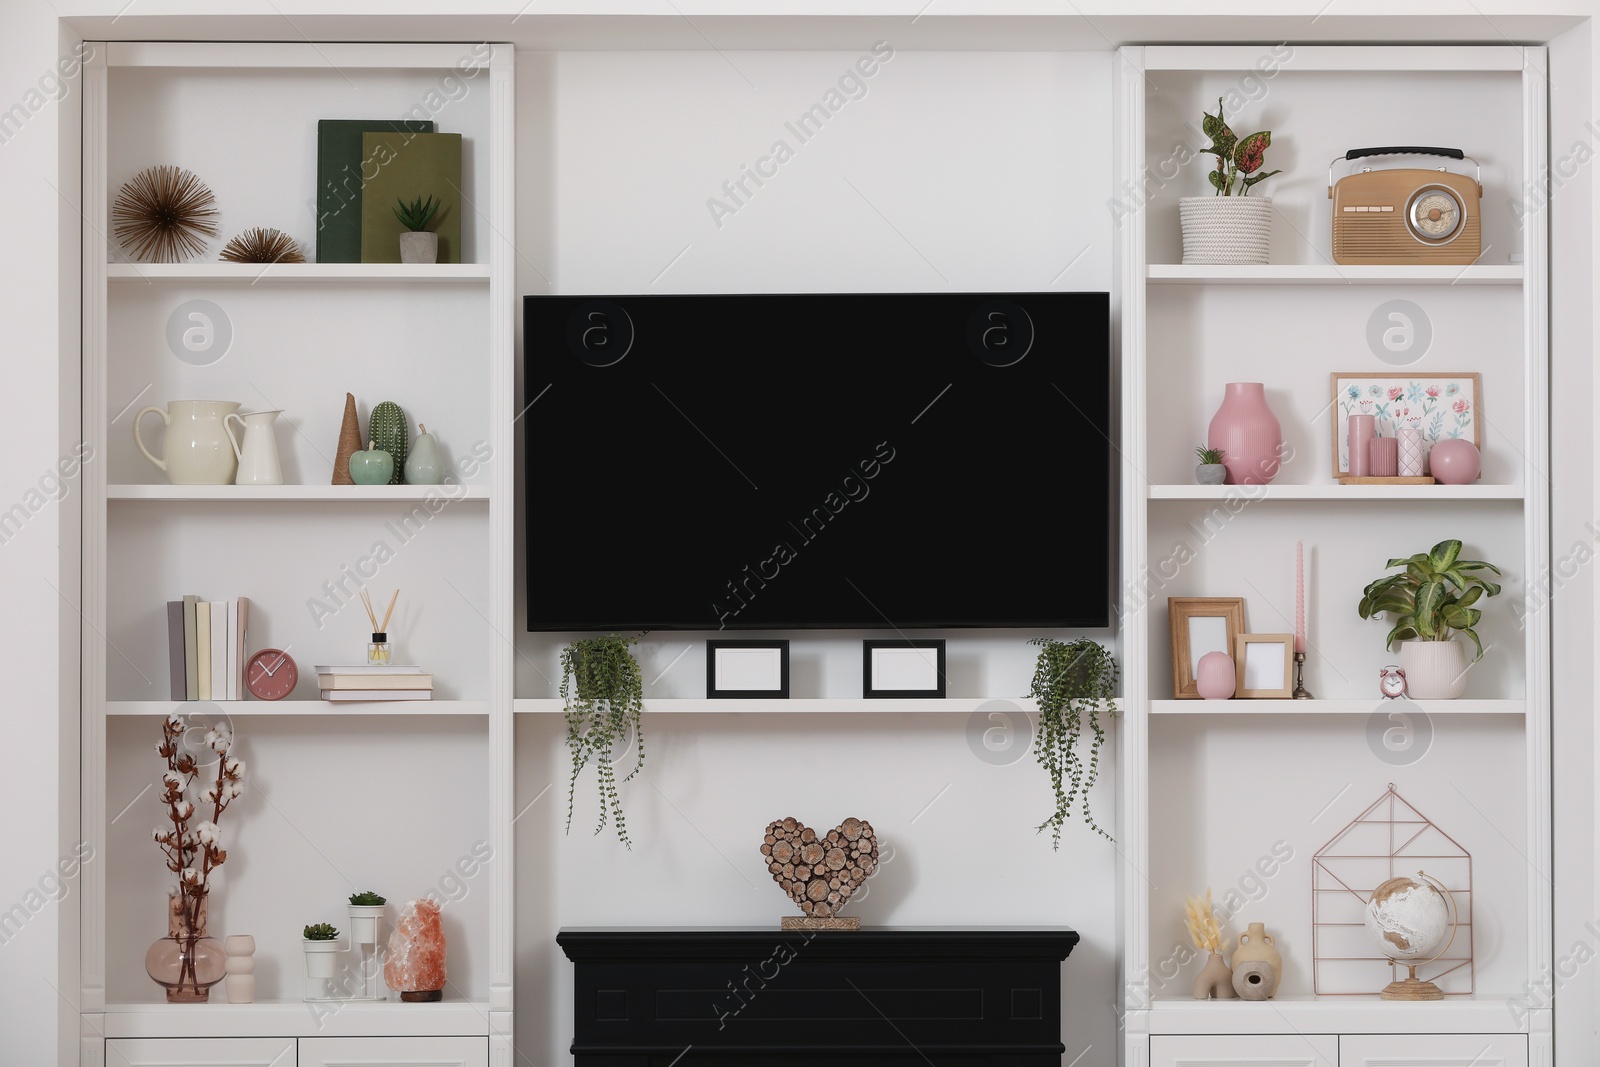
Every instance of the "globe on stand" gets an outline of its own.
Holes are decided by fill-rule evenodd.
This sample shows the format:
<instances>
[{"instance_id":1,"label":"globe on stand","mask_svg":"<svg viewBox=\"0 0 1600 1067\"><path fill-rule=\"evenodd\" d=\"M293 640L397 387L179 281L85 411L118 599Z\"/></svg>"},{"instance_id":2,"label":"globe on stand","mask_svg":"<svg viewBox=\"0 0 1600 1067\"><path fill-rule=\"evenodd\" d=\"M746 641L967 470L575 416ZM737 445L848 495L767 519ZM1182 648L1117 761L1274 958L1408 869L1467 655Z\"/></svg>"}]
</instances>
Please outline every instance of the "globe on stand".
<instances>
[{"instance_id":1,"label":"globe on stand","mask_svg":"<svg viewBox=\"0 0 1600 1067\"><path fill-rule=\"evenodd\" d=\"M1420 870L1415 877L1403 876L1392 878L1378 886L1364 911L1364 923L1383 953L1394 962L1408 967L1409 977L1392 982L1380 993L1381 999L1407 1001L1441 1000L1444 994L1434 982L1416 978L1417 966L1431 962L1447 952L1455 937L1457 926L1455 902L1443 885Z\"/></svg>"}]
</instances>

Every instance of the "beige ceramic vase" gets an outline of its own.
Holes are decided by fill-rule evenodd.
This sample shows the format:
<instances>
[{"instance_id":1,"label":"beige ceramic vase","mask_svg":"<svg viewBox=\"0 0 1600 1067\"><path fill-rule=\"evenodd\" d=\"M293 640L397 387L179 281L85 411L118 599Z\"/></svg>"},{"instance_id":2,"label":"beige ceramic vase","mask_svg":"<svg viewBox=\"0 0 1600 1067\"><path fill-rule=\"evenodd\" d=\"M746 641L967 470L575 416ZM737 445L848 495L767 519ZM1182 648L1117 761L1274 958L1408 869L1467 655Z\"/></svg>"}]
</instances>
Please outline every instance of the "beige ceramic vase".
<instances>
[{"instance_id":1,"label":"beige ceramic vase","mask_svg":"<svg viewBox=\"0 0 1600 1067\"><path fill-rule=\"evenodd\" d=\"M1231 972L1224 958L1220 953L1211 952L1204 968L1196 978L1193 989L1193 999L1234 999L1237 995L1233 987Z\"/></svg>"},{"instance_id":2,"label":"beige ceramic vase","mask_svg":"<svg viewBox=\"0 0 1600 1067\"><path fill-rule=\"evenodd\" d=\"M1271 935L1266 933L1263 923L1255 922L1248 925L1247 931L1239 936L1238 943L1233 955L1233 967L1236 972L1242 964L1261 962L1270 965L1275 977L1273 996L1282 982L1282 958Z\"/></svg>"}]
</instances>

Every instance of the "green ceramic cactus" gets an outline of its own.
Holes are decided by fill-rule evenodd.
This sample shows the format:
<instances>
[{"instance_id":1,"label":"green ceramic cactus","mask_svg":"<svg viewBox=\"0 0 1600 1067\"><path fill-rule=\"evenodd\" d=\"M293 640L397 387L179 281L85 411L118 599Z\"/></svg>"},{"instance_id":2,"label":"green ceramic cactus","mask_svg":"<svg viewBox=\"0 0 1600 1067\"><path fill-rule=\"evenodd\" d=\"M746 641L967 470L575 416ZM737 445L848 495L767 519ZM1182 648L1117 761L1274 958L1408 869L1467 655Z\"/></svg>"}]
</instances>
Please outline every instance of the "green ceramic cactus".
<instances>
[{"instance_id":1,"label":"green ceramic cactus","mask_svg":"<svg viewBox=\"0 0 1600 1067\"><path fill-rule=\"evenodd\" d=\"M394 461L394 471L389 484L402 484L404 480L403 471L407 453L408 434L406 417L402 409L393 402L385 401L372 408L369 423L369 439L375 442L377 448L390 454Z\"/></svg>"}]
</instances>

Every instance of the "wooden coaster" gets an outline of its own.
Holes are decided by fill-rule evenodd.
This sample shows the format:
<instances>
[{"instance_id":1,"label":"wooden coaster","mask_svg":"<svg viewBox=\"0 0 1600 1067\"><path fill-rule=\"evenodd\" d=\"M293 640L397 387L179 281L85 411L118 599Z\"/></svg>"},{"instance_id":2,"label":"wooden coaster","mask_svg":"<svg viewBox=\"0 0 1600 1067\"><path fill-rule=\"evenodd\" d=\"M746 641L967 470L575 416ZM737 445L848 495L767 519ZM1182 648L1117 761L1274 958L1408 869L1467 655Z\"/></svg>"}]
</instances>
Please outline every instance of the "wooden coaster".
<instances>
[{"instance_id":1,"label":"wooden coaster","mask_svg":"<svg viewBox=\"0 0 1600 1067\"><path fill-rule=\"evenodd\" d=\"M784 930L816 930L853 931L861 929L861 921L859 917L816 917L800 915L785 915L780 918L780 927Z\"/></svg>"},{"instance_id":2,"label":"wooden coaster","mask_svg":"<svg viewBox=\"0 0 1600 1067\"><path fill-rule=\"evenodd\" d=\"M1340 476L1338 480L1341 485L1429 485L1436 484L1436 479L1430 476L1410 477L1362 477Z\"/></svg>"}]
</instances>

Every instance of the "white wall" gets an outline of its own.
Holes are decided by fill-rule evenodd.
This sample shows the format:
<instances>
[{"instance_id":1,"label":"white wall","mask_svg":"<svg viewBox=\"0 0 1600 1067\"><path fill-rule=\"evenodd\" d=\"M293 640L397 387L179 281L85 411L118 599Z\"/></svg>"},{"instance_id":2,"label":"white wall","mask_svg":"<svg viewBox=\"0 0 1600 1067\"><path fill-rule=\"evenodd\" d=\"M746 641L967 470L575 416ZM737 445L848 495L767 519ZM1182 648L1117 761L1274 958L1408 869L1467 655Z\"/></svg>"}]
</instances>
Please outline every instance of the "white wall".
<instances>
[{"instance_id":1,"label":"white wall","mask_svg":"<svg viewBox=\"0 0 1600 1067\"><path fill-rule=\"evenodd\" d=\"M74 278L76 229L70 225L77 188L58 177L65 162L75 172L75 133L58 131L59 109L77 105L77 82L68 85L65 105L53 101L57 81L38 93L41 76L51 75L60 52L55 11L47 4L33 3L8 7L0 48L0 109L24 108L0 125L0 191L13 207L7 227L7 254L0 263L0 321L7 323L2 372L9 397L6 460L0 471L0 512L21 504L28 514L20 529L8 522L0 549L0 602L6 605L2 662L9 681L4 745L0 745L0 810L7 813L0 854L0 922L21 923L0 928L0 1000L8 1061L45 1065L76 1054L76 1022L59 1014L65 999L69 1012L77 1000L72 914L77 898L77 879L60 880L60 861L71 853L76 824L75 783L68 769L76 758L75 715L57 715L63 693L58 643L76 629L76 589L63 583L61 570L76 570L75 553L57 551L73 538L75 480L62 503L53 480L40 492L40 479L56 473L71 431L61 418L62 362L57 345L76 336L76 297L59 306L59 270Z\"/></svg>"},{"instance_id":2,"label":"white wall","mask_svg":"<svg viewBox=\"0 0 1600 1067\"><path fill-rule=\"evenodd\" d=\"M579 53L518 55L519 284L523 293L823 291L1109 290L1113 240L1109 208L1110 55L896 53L804 144L784 125L824 97L874 42L854 51L817 53ZM871 819L890 859L858 910L868 924L1067 924L1084 937L1063 970L1066 1058L1108 1064L1115 1055L1115 848L1074 822L1057 854L1032 829L1049 811L1048 780L1019 743L1006 766L984 762L970 746L990 720L933 715L659 716L647 721L648 760L639 778L622 788L634 850L589 833L596 815L592 774L580 781L573 833L564 837L566 765L559 718L521 716L517 737L518 811L546 792L518 821L517 1049L534 1062L567 1062L572 969L551 940L559 927L579 925L744 925L773 927L787 906L756 852L766 821L790 814L826 827L851 814ZM1026 692L1033 658L1026 631L950 634L951 696L1017 697ZM702 696L705 634L653 635L641 650L649 696ZM794 696L859 696L859 634L793 634L810 688ZM554 696L561 635L519 636L518 696ZM721 190L782 138L795 154L738 205ZM1109 824L1114 812L1109 782L1094 797L1095 812ZM716 196L737 209L717 222L706 201ZM970 847L988 860L951 862Z\"/></svg>"}]
</instances>

